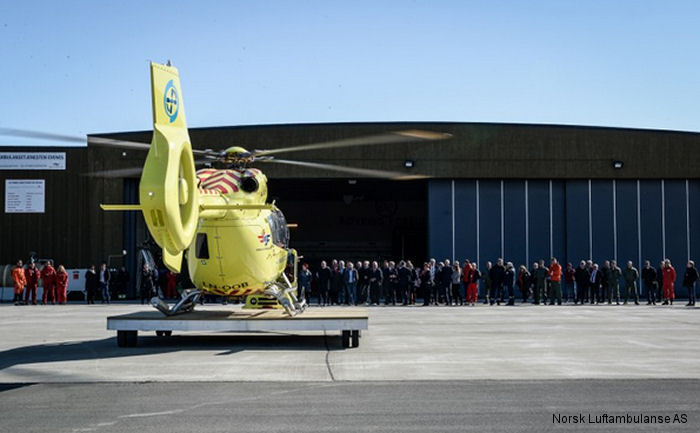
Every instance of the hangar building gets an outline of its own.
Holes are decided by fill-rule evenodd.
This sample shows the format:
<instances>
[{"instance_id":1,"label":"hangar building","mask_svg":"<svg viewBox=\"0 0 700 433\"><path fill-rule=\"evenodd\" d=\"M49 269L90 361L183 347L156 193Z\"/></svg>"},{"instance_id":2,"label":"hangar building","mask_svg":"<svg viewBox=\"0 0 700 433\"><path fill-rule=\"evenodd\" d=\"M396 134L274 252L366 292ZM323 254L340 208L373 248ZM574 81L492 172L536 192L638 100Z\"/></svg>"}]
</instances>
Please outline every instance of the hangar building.
<instances>
[{"instance_id":1,"label":"hangar building","mask_svg":"<svg viewBox=\"0 0 700 433\"><path fill-rule=\"evenodd\" d=\"M300 225L292 231L291 244L312 264L322 259L406 258L421 263L428 257L477 260L483 270L487 261L502 257L518 265L555 256L565 263L591 258L597 262L616 258L619 263L649 259L655 264L667 256L679 271L688 259L699 256L700 243L700 133L596 127L483 123L417 123L353 123L268 125L189 129L194 148L222 149L236 144L250 149L268 149L411 129L419 129L453 134L450 140L342 148L279 155L285 158L428 175L426 180L394 181L356 177L309 168L268 164L259 166L269 178L269 196L283 211L289 221ZM0 170L6 203L8 180L45 179L45 212L1 214L0 263L12 263L32 251L71 267L83 267L127 251L125 262L133 273L137 245L147 237L140 213L105 213L98 208L100 203L137 203L139 176L110 178L83 176L89 172L141 166L146 152L90 146L86 148L2 148L0 152L66 152L65 170ZM97 136L150 143L151 131L101 134Z\"/></svg>"}]
</instances>

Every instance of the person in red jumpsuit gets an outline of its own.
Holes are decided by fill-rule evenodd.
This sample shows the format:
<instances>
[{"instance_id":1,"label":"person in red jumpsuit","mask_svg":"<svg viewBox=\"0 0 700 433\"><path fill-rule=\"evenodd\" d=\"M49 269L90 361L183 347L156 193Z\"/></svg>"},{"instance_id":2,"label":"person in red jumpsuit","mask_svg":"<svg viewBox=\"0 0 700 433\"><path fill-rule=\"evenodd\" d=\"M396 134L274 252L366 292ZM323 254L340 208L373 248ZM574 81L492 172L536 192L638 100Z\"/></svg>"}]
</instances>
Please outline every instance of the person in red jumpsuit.
<instances>
[{"instance_id":1,"label":"person in red jumpsuit","mask_svg":"<svg viewBox=\"0 0 700 433\"><path fill-rule=\"evenodd\" d=\"M462 270L462 281L464 286L465 292L465 302L467 306L470 304L470 297L469 286L471 283L471 276L472 268L468 259L465 259L464 264Z\"/></svg>"},{"instance_id":2,"label":"person in red jumpsuit","mask_svg":"<svg viewBox=\"0 0 700 433\"><path fill-rule=\"evenodd\" d=\"M23 264L22 260L18 260L16 267L12 271L12 276L14 283L14 299L13 301L15 305L20 305L22 302L22 296L26 283L25 273L23 268Z\"/></svg>"},{"instance_id":3,"label":"person in red jumpsuit","mask_svg":"<svg viewBox=\"0 0 700 433\"><path fill-rule=\"evenodd\" d=\"M68 275L63 265L59 265L56 274L56 284L55 288L58 305L66 304L66 296L68 281Z\"/></svg>"},{"instance_id":4,"label":"person in red jumpsuit","mask_svg":"<svg viewBox=\"0 0 700 433\"><path fill-rule=\"evenodd\" d=\"M177 289L176 291L177 283L177 274L173 273L172 271L168 270L166 277L166 298L173 299L177 298Z\"/></svg>"},{"instance_id":5,"label":"person in red jumpsuit","mask_svg":"<svg viewBox=\"0 0 700 433\"><path fill-rule=\"evenodd\" d=\"M48 261L41 271L40 273L42 281L43 288L42 299L42 305L46 305L48 301L52 303L50 304L54 304L56 300L55 288L56 280L56 272L52 265L52 261Z\"/></svg>"},{"instance_id":6,"label":"person in red jumpsuit","mask_svg":"<svg viewBox=\"0 0 700 433\"><path fill-rule=\"evenodd\" d=\"M25 293L25 304L29 304L29 299L31 295L32 305L36 305L36 299L38 283L40 278L40 273L34 262L30 261L27 269L25 269L26 288Z\"/></svg>"},{"instance_id":7,"label":"person in red jumpsuit","mask_svg":"<svg viewBox=\"0 0 700 433\"><path fill-rule=\"evenodd\" d=\"M675 297L675 291L674 286L676 278L676 272L671 263L667 258L664 262L663 275L663 290L664 300L663 305L673 305L673 301Z\"/></svg>"}]
</instances>

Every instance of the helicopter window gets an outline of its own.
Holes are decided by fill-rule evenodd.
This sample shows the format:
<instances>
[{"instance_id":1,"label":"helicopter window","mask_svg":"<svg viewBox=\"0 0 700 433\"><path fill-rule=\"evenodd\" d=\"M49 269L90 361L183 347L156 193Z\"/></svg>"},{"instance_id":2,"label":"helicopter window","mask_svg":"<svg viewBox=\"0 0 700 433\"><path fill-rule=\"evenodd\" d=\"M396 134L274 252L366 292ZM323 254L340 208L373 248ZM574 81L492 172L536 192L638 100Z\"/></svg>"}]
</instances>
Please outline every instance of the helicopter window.
<instances>
[{"instance_id":1,"label":"helicopter window","mask_svg":"<svg viewBox=\"0 0 700 433\"><path fill-rule=\"evenodd\" d=\"M272 236L273 243L281 247L285 248L288 246L289 238L289 232L285 218L281 211L275 210L268 216L268 220Z\"/></svg>"},{"instance_id":2,"label":"helicopter window","mask_svg":"<svg viewBox=\"0 0 700 433\"><path fill-rule=\"evenodd\" d=\"M208 241L206 233L198 233L196 239L195 250L195 254L196 258L201 259L209 259Z\"/></svg>"}]
</instances>

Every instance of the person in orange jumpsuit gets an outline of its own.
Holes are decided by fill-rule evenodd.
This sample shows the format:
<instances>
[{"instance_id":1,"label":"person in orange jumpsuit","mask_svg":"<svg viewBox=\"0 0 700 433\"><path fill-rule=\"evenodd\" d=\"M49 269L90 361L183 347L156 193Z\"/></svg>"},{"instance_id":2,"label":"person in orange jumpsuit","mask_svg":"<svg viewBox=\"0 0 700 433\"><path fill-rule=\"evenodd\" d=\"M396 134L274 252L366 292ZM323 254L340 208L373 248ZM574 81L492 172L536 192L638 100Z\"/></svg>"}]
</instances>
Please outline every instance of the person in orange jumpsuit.
<instances>
[{"instance_id":1,"label":"person in orange jumpsuit","mask_svg":"<svg viewBox=\"0 0 700 433\"><path fill-rule=\"evenodd\" d=\"M31 295L32 305L36 305L36 299L38 283L40 278L40 273L34 262L30 261L27 269L25 269L26 289L24 298L25 304L29 304L29 299Z\"/></svg>"},{"instance_id":2,"label":"person in orange jumpsuit","mask_svg":"<svg viewBox=\"0 0 700 433\"><path fill-rule=\"evenodd\" d=\"M177 289L176 291L177 283L177 274L173 273L172 271L168 270L166 277L166 299L175 299L177 296Z\"/></svg>"},{"instance_id":3,"label":"person in orange jumpsuit","mask_svg":"<svg viewBox=\"0 0 700 433\"><path fill-rule=\"evenodd\" d=\"M56 301L55 285L56 283L56 272L52 265L52 261L48 261L41 271L40 273L42 281L43 288L42 297L42 305L46 305L48 301L53 305Z\"/></svg>"},{"instance_id":4,"label":"person in orange jumpsuit","mask_svg":"<svg viewBox=\"0 0 700 433\"><path fill-rule=\"evenodd\" d=\"M14 297L13 301L15 305L20 305L22 302L22 295L26 284L26 280L22 260L18 260L17 264L13 269L11 274L14 282Z\"/></svg>"},{"instance_id":5,"label":"person in orange jumpsuit","mask_svg":"<svg viewBox=\"0 0 700 433\"><path fill-rule=\"evenodd\" d=\"M663 292L664 300L663 305L673 305L673 301L675 297L675 293L674 286L676 278L676 272L671 263L667 258L664 262L663 275Z\"/></svg>"},{"instance_id":6,"label":"person in orange jumpsuit","mask_svg":"<svg viewBox=\"0 0 700 433\"><path fill-rule=\"evenodd\" d=\"M465 258L462 273L462 281L464 286L465 292L465 304L469 306L470 300L469 284L471 283L471 278L472 268L469 260Z\"/></svg>"},{"instance_id":7,"label":"person in orange jumpsuit","mask_svg":"<svg viewBox=\"0 0 700 433\"><path fill-rule=\"evenodd\" d=\"M55 288L58 305L66 304L66 296L68 281L68 275L63 265L59 265L56 274L56 283Z\"/></svg>"}]
</instances>

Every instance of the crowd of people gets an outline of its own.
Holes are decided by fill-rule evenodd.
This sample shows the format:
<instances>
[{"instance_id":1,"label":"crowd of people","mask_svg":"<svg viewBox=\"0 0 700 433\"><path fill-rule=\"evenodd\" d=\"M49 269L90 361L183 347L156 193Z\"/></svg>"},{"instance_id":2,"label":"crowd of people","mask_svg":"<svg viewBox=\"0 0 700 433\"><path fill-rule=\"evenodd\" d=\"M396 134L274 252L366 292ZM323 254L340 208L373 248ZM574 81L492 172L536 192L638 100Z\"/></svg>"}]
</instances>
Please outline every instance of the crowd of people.
<instances>
[{"instance_id":1,"label":"crowd of people","mask_svg":"<svg viewBox=\"0 0 700 433\"><path fill-rule=\"evenodd\" d=\"M42 296L40 302L44 305L48 303L55 304L66 304L66 294L68 283L68 275L63 265L59 265L57 269L53 267L52 261L48 261L40 270L34 261L30 261L25 269L22 260L18 260L11 273L14 284L14 296L13 301L15 305L37 304L37 291L40 279L43 287Z\"/></svg>"},{"instance_id":2,"label":"crowd of people","mask_svg":"<svg viewBox=\"0 0 700 433\"><path fill-rule=\"evenodd\" d=\"M631 260L627 262L624 269L620 269L615 260L606 260L601 267L590 260L582 260L576 268L570 262L563 268L556 258L552 258L547 265L543 259L534 263L529 270L524 264L516 270L512 263L499 258L495 263L487 262L485 271L480 270L477 264L468 260L451 262L448 258L441 262L431 259L418 268L409 261L384 261L380 267L378 261L346 262L342 260L322 261L319 268L313 273L305 262L298 274L298 297L309 302L316 296L319 305L379 305L382 301L386 305L412 305L422 298L422 305L463 305L474 306L479 300L480 293L484 304L515 305L515 287L519 290L522 303L557 305L567 302L578 304L616 304L633 302L638 306L642 292L646 294L648 305L672 305L675 298L676 271L669 259L663 260L656 269L646 260L640 274ZM695 290L698 274L693 261L688 261L683 280L683 286L689 293L688 306L695 306ZM641 276L642 287L637 287Z\"/></svg>"},{"instance_id":3,"label":"crowd of people","mask_svg":"<svg viewBox=\"0 0 700 433\"><path fill-rule=\"evenodd\" d=\"M298 274L298 297L311 303L311 297L316 297L319 305L397 305L412 305L422 300L422 305L475 305L481 296L483 303L493 305L515 305L515 287L519 290L522 303L560 305L565 302L577 304L616 304L632 302L638 305L642 294L646 293L647 305L672 305L675 297L676 270L668 259L662 261L656 269L647 259L640 273L629 260L622 270L614 260L606 260L601 267L590 260L582 260L576 268L569 262L563 269L555 257L547 265L543 259L533 263L531 269L521 264L517 271L512 263L499 258L493 263L487 261L485 270L480 270L477 264L468 260L451 262L448 258L441 262L431 259L420 266L414 266L411 261L384 261L381 265L376 261L346 262L342 260L322 261L319 268L313 273L305 262ZM20 259L12 271L15 305L37 304L37 289L41 280L43 288L40 304L65 304L69 276L62 264L54 269L52 261L47 261L41 269L31 260L26 267ZM142 305L155 296L172 299L178 298L178 275L166 270L159 271L144 263L139 280L139 291ZM128 274L124 268L115 279L104 261L98 269L92 264L85 274L86 303L94 305L97 294L103 303L109 303L112 297L110 286L128 285ZM699 276L692 260L687 263L682 284L688 293L688 306L695 306L695 286Z\"/></svg>"}]
</instances>

